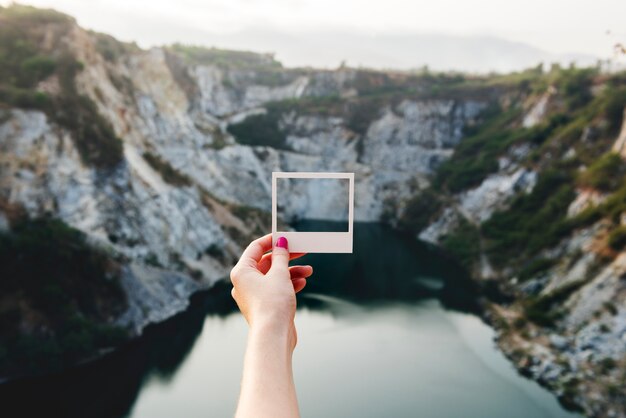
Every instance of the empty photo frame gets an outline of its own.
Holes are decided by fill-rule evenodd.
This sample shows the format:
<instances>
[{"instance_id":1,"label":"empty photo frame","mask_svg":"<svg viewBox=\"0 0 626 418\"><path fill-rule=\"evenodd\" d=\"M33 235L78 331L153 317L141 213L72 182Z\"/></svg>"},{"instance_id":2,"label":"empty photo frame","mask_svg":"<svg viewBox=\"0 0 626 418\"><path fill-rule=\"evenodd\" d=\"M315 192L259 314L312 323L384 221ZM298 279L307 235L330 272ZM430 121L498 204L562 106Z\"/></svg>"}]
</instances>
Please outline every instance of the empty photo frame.
<instances>
[{"instance_id":1,"label":"empty photo frame","mask_svg":"<svg viewBox=\"0 0 626 418\"><path fill-rule=\"evenodd\" d=\"M354 183L354 173L308 172L272 172L272 239L273 241L273 246L281 235L287 239L290 252L322 253L353 253ZM348 204L347 212L348 218L347 232L316 232L282 231L278 230L278 198L277 179L329 179L348 180L347 200Z\"/></svg>"}]
</instances>

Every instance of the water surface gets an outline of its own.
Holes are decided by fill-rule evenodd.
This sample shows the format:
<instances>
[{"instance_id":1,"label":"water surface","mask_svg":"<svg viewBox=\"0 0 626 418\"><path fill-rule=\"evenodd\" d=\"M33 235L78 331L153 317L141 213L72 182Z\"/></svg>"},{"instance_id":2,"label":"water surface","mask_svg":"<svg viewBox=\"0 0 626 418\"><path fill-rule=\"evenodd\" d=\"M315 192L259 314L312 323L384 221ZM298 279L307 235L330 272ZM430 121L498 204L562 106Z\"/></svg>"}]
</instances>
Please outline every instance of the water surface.
<instances>
[{"instance_id":1,"label":"water surface","mask_svg":"<svg viewBox=\"0 0 626 418\"><path fill-rule=\"evenodd\" d=\"M493 344L493 330L471 313L474 305L471 285L453 263L427 248L377 225L357 224L355 228L355 253L351 255L309 255L304 261L314 265L316 272L299 299L297 322L299 341L294 357L294 371L301 411L304 417L574 417L559 406L554 396L535 383L520 376ZM222 285L195 297L187 312L147 331L145 337L101 361L58 375L0 386L0 400L6 409L19 408L23 415L163 417L232 417L237 400L247 327L231 301L229 286ZM304 223L299 228L312 230L320 228L316 223Z\"/></svg>"}]
</instances>

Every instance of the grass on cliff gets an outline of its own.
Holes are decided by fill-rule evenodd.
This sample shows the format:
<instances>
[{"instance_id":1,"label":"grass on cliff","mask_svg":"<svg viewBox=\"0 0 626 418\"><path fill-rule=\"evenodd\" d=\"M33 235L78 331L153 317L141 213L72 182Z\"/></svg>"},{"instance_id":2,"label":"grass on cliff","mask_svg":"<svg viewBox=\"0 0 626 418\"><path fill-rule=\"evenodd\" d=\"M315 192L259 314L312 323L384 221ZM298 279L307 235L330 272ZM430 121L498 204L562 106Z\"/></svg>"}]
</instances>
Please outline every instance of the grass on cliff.
<instances>
[{"instance_id":1,"label":"grass on cliff","mask_svg":"<svg viewBox=\"0 0 626 418\"><path fill-rule=\"evenodd\" d=\"M278 69L282 68L281 63L274 58L273 54L264 54L248 51L228 50L176 43L168 47L169 50L179 55L189 64L202 65L214 65L226 68L253 70L264 69Z\"/></svg>"},{"instance_id":2,"label":"grass on cliff","mask_svg":"<svg viewBox=\"0 0 626 418\"><path fill-rule=\"evenodd\" d=\"M436 187L455 193L477 186L490 174L494 173L499 169L498 158L510 147L515 144L529 143L533 145L538 145L544 142L555 129L566 121L561 117L553 117L545 123L531 128L515 127L521 115L521 109L516 107L503 109L498 105L493 105L482 114L483 122L475 126L466 128L464 133L466 136L457 147L452 157L441 165L437 172L435 183Z\"/></svg>"},{"instance_id":3,"label":"grass on cliff","mask_svg":"<svg viewBox=\"0 0 626 418\"><path fill-rule=\"evenodd\" d=\"M126 306L125 296L119 284L117 265L104 253L91 247L82 233L57 220L45 218L33 220L23 220L17 223L10 232L0 233L0 332L0 375L51 371L60 369L95 354L99 348L115 346L126 340L126 331L109 324L110 318L120 314Z\"/></svg>"},{"instance_id":4,"label":"grass on cliff","mask_svg":"<svg viewBox=\"0 0 626 418\"><path fill-rule=\"evenodd\" d=\"M535 87L529 88L535 94L554 84L558 90L555 107L543 123L531 128L520 128L522 109L513 105L504 109L496 104L487 108L481 116L482 122L465 129L465 135L451 159L441 165L437 172L433 187L434 194L441 197L449 193L458 193L478 185L490 174L498 170L498 159L514 144L527 144L535 148L520 163L532 167L540 173L537 185L530 194L522 194L515 198L508 208L498 211L480 227L489 259L498 267L521 268L520 274L525 279L548 268L551 263L546 260L528 264L541 250L555 245L577 228L588 225L604 217L609 217L616 223L621 213L626 211L626 188L624 180L626 169L619 156L606 152L622 122L626 99L625 86L614 77L606 81L608 87L593 96L590 91L598 74L596 69L561 68L555 65L550 71L536 78L529 78ZM567 208L575 196L575 186L593 188L614 194L604 203L588 210L573 219L566 219ZM413 225L424 228L432 217L428 207L420 208L415 199L409 202L421 213L413 216ZM583 130L590 126L595 130L589 140L580 141ZM614 246L620 246L620 232L616 231ZM572 157L562 158L572 148L575 152ZM411 230L409 221L400 226ZM579 167L587 165L587 169L580 172ZM464 236L463 225L458 230Z\"/></svg>"},{"instance_id":5,"label":"grass on cliff","mask_svg":"<svg viewBox=\"0 0 626 418\"><path fill-rule=\"evenodd\" d=\"M477 226L474 225L462 217L459 224L453 232L441 238L441 245L448 253L452 255L469 271L478 261L480 256L481 240L480 232Z\"/></svg>"},{"instance_id":6,"label":"grass on cliff","mask_svg":"<svg viewBox=\"0 0 626 418\"><path fill-rule=\"evenodd\" d=\"M482 225L482 232L487 241L486 249L490 260L498 267L502 267L514 260L528 258L544 248L557 244L568 232L564 227L563 223L569 205L575 196L572 177L568 172L553 170L541 173L536 185L531 193L518 196L508 209L497 212Z\"/></svg>"},{"instance_id":7,"label":"grass on cliff","mask_svg":"<svg viewBox=\"0 0 626 418\"><path fill-rule=\"evenodd\" d=\"M420 192L408 200L399 221L399 227L404 230L408 231L413 234L417 234L427 227L441 211L445 204L437 192L429 188Z\"/></svg>"},{"instance_id":8,"label":"grass on cliff","mask_svg":"<svg viewBox=\"0 0 626 418\"><path fill-rule=\"evenodd\" d=\"M74 20L67 16L54 11L37 9L29 6L13 5L6 8L0 8L0 106L42 110L55 122L69 130L82 159L86 164L98 168L110 168L118 164L123 158L121 140L116 137L110 124L100 115L94 102L88 97L78 92L75 83L76 74L82 70L82 65L67 51L55 43L61 43L60 39L71 30ZM50 79L56 77L60 86L60 93L52 95L41 90L39 86L42 81ZM54 34L52 45L47 49L41 46L47 34Z\"/></svg>"},{"instance_id":9,"label":"grass on cliff","mask_svg":"<svg viewBox=\"0 0 626 418\"><path fill-rule=\"evenodd\" d=\"M174 168L166 161L157 155L149 152L144 152L143 157L153 169L159 173L165 182L177 187L183 187L190 186L192 183L189 177L181 173Z\"/></svg>"},{"instance_id":10,"label":"grass on cliff","mask_svg":"<svg viewBox=\"0 0 626 418\"><path fill-rule=\"evenodd\" d=\"M267 112L263 114L253 115L248 117L241 122L229 125L227 129L230 134L234 136L237 142L241 144L253 146L267 146L279 149L287 149L286 136L279 124L282 113L278 110L272 107L268 107Z\"/></svg>"},{"instance_id":11,"label":"grass on cliff","mask_svg":"<svg viewBox=\"0 0 626 418\"><path fill-rule=\"evenodd\" d=\"M585 284L586 280L580 280L560 287L545 295L531 297L524 301L524 313L526 318L538 325L548 327L554 326L555 322L566 314L562 306L572 294Z\"/></svg>"},{"instance_id":12,"label":"grass on cliff","mask_svg":"<svg viewBox=\"0 0 626 418\"><path fill-rule=\"evenodd\" d=\"M606 192L614 191L620 186L626 173L626 166L619 155L610 151L596 160L583 172L578 176L578 186L590 188Z\"/></svg>"},{"instance_id":13,"label":"grass on cliff","mask_svg":"<svg viewBox=\"0 0 626 418\"><path fill-rule=\"evenodd\" d=\"M276 60L272 54L266 54L247 51L229 50L182 44L178 43L167 47L167 52L180 58L186 65L213 65L228 70L239 70L236 75L237 81L273 87L285 85L294 81L299 75L304 74L307 70L291 69L285 69L280 62ZM223 81L226 86L232 86L232 81L228 72Z\"/></svg>"}]
</instances>

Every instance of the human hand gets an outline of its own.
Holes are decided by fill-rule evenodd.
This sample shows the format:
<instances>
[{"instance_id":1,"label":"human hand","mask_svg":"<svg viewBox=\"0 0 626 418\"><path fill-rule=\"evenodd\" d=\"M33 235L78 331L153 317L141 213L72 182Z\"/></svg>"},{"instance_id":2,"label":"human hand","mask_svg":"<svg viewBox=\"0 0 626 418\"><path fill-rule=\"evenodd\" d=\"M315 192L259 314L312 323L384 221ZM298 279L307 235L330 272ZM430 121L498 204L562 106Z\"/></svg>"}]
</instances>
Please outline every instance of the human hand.
<instances>
[{"instance_id":1,"label":"human hand","mask_svg":"<svg viewBox=\"0 0 626 418\"><path fill-rule=\"evenodd\" d=\"M292 330L294 339L293 343L295 347L295 329L293 325L296 307L296 301L295 294L305 287L307 278L313 273L312 266L306 265L288 267L289 260L303 256L303 253L297 253L289 254L287 240L282 237L278 239L276 245L271 253L265 253L272 249L272 236L269 234L254 241L246 248L238 262L232 270L230 275L233 286L232 295L241 311L251 328L268 326L285 330Z\"/></svg>"}]
</instances>

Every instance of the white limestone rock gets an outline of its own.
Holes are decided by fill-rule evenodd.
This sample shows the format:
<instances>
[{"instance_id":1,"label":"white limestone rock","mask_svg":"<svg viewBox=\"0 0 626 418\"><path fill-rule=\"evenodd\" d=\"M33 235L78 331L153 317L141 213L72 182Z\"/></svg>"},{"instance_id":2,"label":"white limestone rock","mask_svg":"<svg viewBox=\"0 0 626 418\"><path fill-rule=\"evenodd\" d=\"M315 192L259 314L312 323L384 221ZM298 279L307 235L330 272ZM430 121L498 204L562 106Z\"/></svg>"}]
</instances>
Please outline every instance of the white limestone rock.
<instances>
[{"instance_id":1,"label":"white limestone rock","mask_svg":"<svg viewBox=\"0 0 626 418\"><path fill-rule=\"evenodd\" d=\"M493 212L504 207L505 204L513 197L520 193L527 193L531 191L536 183L537 175L535 172L524 168L519 168L511 173L496 173L489 176L476 188L462 193L459 197L460 202L459 209L463 214L467 218L474 222L479 223L483 222L490 218Z\"/></svg>"}]
</instances>

